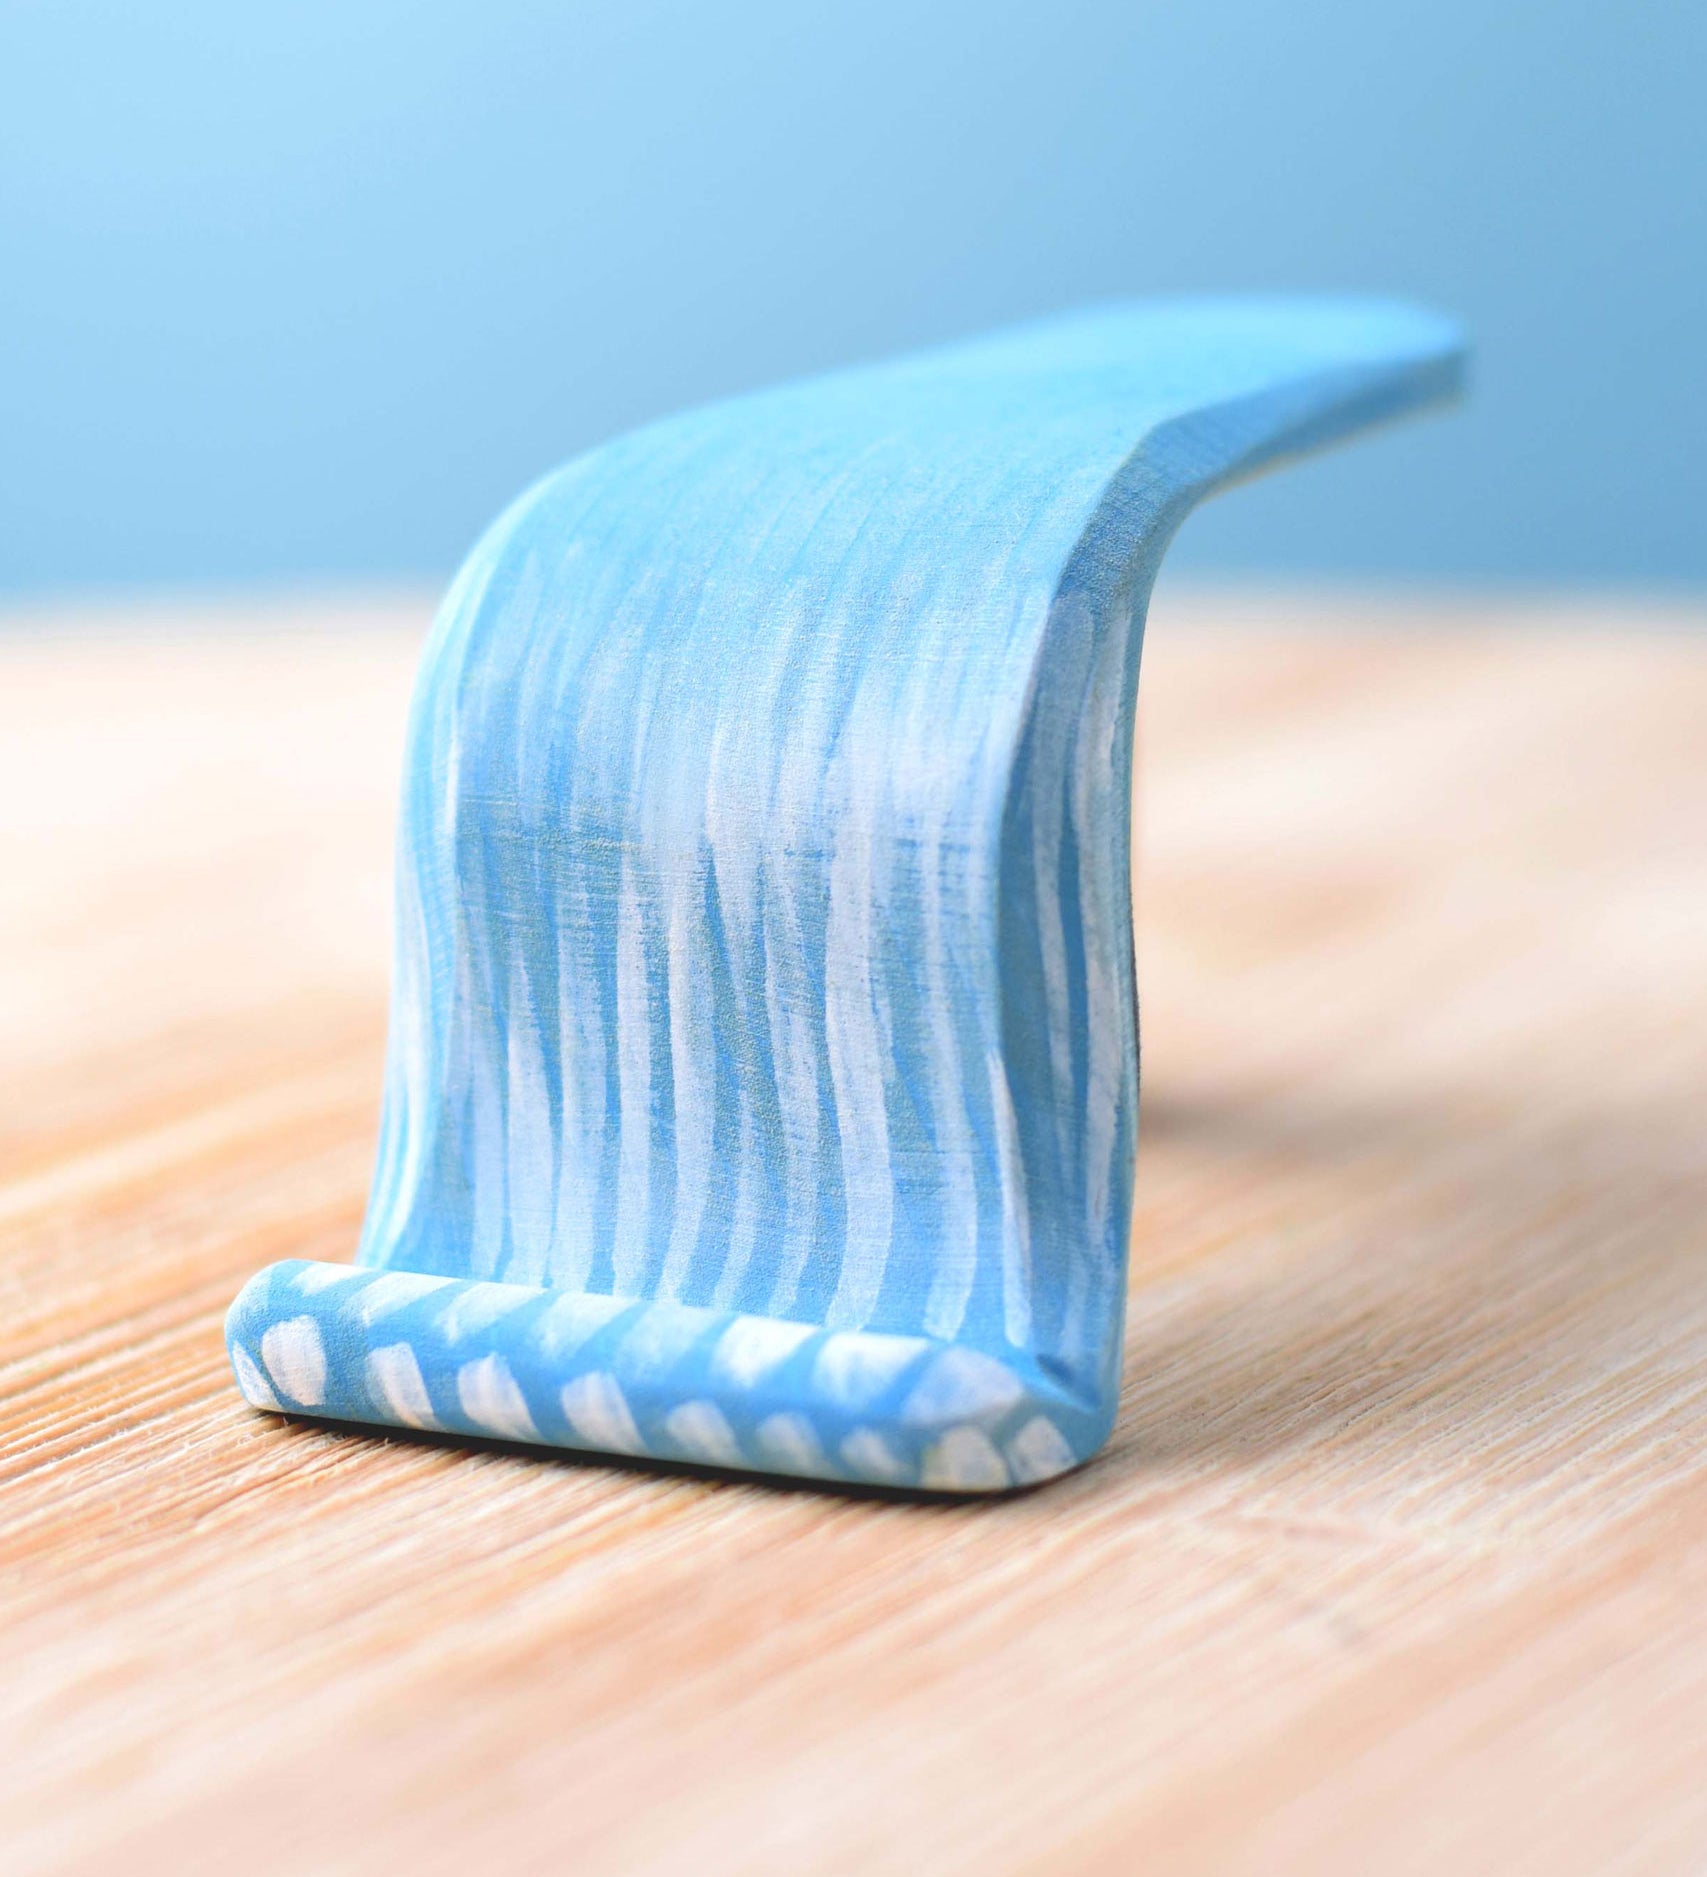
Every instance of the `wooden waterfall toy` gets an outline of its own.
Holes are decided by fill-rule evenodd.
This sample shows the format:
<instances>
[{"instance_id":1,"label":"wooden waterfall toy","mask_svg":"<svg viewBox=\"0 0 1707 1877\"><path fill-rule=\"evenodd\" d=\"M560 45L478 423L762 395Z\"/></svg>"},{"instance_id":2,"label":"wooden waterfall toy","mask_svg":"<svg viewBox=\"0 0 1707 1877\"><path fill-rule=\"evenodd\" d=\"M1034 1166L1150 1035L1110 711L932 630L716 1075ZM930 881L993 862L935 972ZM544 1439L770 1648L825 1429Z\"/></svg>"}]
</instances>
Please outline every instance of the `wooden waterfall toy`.
<instances>
[{"instance_id":1,"label":"wooden waterfall toy","mask_svg":"<svg viewBox=\"0 0 1707 1877\"><path fill-rule=\"evenodd\" d=\"M1129 873L1131 753L1144 608L1164 546L1191 505L1223 482L1453 391L1463 355L1452 325L1386 302L1255 299L1114 306L697 410L613 441L540 482L495 523L450 588L425 654L412 711L398 851L395 984L378 1164L356 1264L285 1261L257 1273L230 1309L227 1340L239 1387L257 1408L827 1480L979 1493L1043 1480L1087 1459L1109 1435L1117 1401L1139 1089Z\"/></svg>"}]
</instances>

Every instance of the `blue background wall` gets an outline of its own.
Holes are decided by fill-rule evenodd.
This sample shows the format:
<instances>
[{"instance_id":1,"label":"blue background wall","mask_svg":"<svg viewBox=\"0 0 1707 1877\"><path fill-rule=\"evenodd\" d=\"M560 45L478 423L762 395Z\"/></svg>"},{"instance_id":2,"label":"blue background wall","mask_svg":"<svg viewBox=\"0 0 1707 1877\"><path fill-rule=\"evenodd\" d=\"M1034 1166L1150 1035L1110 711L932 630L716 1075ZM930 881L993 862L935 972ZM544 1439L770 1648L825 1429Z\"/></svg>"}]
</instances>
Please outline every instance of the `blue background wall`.
<instances>
[{"instance_id":1,"label":"blue background wall","mask_svg":"<svg viewBox=\"0 0 1707 1877\"><path fill-rule=\"evenodd\" d=\"M1702 452L1707 433L1707 8L1697 0L1286 0L690 4L199 0L150 7L0 0L0 590L441 573L516 488L586 444L681 403L1100 296L1202 288L1318 286L1399 291L1462 313L1480 344L1470 409L1241 493L1190 524L1179 557L1196 568L1689 584L1707 581Z\"/></svg>"}]
</instances>

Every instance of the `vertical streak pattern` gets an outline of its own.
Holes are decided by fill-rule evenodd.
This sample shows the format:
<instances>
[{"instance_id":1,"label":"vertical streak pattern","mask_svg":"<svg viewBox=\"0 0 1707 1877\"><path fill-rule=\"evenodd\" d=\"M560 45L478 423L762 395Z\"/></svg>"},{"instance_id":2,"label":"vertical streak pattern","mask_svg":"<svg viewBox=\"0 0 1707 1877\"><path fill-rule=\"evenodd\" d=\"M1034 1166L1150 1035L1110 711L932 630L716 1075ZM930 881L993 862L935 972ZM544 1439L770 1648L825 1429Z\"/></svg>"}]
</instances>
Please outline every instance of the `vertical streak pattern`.
<instances>
[{"instance_id":1,"label":"vertical streak pattern","mask_svg":"<svg viewBox=\"0 0 1707 1877\"><path fill-rule=\"evenodd\" d=\"M376 1288L352 1317L336 1270L258 1283L234 1319L234 1362L254 1400L497 1435L980 1491L1082 1459L1107 1432L1117 1378L1138 1099L1128 866L1130 752L1145 601L1162 549L1188 506L1223 481L1452 389L1461 348L1450 326L1401 306L1341 301L1199 301L1110 308L693 412L615 441L537 484L493 526L451 588L428 647L412 712L398 852L396 982L382 1134L360 1261L450 1287L406 1336Z\"/></svg>"}]
</instances>

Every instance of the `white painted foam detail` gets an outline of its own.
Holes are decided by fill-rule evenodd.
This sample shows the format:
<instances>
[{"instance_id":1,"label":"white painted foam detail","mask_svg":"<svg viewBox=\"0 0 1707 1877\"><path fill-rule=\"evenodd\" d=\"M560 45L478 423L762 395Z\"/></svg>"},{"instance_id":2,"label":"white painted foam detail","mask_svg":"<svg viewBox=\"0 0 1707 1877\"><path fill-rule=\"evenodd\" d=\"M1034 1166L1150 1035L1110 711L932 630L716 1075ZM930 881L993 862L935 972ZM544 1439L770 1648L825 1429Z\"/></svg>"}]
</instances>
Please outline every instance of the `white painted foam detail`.
<instances>
[{"instance_id":1,"label":"white painted foam detail","mask_svg":"<svg viewBox=\"0 0 1707 1877\"><path fill-rule=\"evenodd\" d=\"M710 1365L713 1376L736 1388L751 1388L782 1365L801 1344L815 1333L813 1326L757 1316L736 1316L716 1345Z\"/></svg>"},{"instance_id":2,"label":"white painted foam detail","mask_svg":"<svg viewBox=\"0 0 1707 1877\"><path fill-rule=\"evenodd\" d=\"M554 1357L565 1357L573 1354L617 1316L634 1308L634 1300L590 1293L564 1293L553 1302L533 1326L532 1334L542 1349Z\"/></svg>"},{"instance_id":3,"label":"white painted foam detail","mask_svg":"<svg viewBox=\"0 0 1707 1877\"><path fill-rule=\"evenodd\" d=\"M978 1350L958 1346L949 1348L933 1360L901 1409L903 1421L920 1426L938 1426L957 1421L995 1420L1012 1408L1024 1393L1023 1384L1008 1366Z\"/></svg>"},{"instance_id":4,"label":"white painted foam detail","mask_svg":"<svg viewBox=\"0 0 1707 1877\"><path fill-rule=\"evenodd\" d=\"M1039 1415L1030 1420L1006 1446L1007 1460L1014 1479L1018 1484L1032 1484L1051 1478L1071 1469L1076 1463L1076 1456L1060 1429L1045 1416Z\"/></svg>"},{"instance_id":5,"label":"white painted foam detail","mask_svg":"<svg viewBox=\"0 0 1707 1877\"><path fill-rule=\"evenodd\" d=\"M931 1346L924 1339L865 1332L848 1332L829 1336L819 1352L814 1367L814 1385L841 1406L856 1411L869 1407L900 1375L905 1368Z\"/></svg>"},{"instance_id":6,"label":"white painted foam detail","mask_svg":"<svg viewBox=\"0 0 1707 1877\"><path fill-rule=\"evenodd\" d=\"M455 1343L486 1329L521 1306L537 1298L538 1290L500 1283L476 1282L457 1289L446 1306L436 1317L434 1327L447 1343Z\"/></svg>"},{"instance_id":7,"label":"white painted foam detail","mask_svg":"<svg viewBox=\"0 0 1707 1877\"><path fill-rule=\"evenodd\" d=\"M979 1428L961 1425L950 1430L924 1454L921 1470L921 1484L930 1489L962 1491L991 1491L1007 1487L1011 1482L1006 1463L989 1439Z\"/></svg>"},{"instance_id":8,"label":"white painted foam detail","mask_svg":"<svg viewBox=\"0 0 1707 1877\"><path fill-rule=\"evenodd\" d=\"M233 1344L230 1351L233 1367L240 1390L247 1402L258 1409L278 1411L281 1405L275 1393L246 1349L240 1344Z\"/></svg>"},{"instance_id":9,"label":"white painted foam detail","mask_svg":"<svg viewBox=\"0 0 1707 1877\"><path fill-rule=\"evenodd\" d=\"M319 1406L324 1399L326 1370L325 1352L318 1325L312 1316L304 1315L271 1325L261 1338L260 1357L277 1391L305 1408Z\"/></svg>"},{"instance_id":10,"label":"white painted foam detail","mask_svg":"<svg viewBox=\"0 0 1707 1877\"><path fill-rule=\"evenodd\" d=\"M664 1428L669 1437L693 1459L720 1466L740 1466L746 1463L740 1445L728 1421L716 1404L708 1400L695 1400L679 1404L665 1417Z\"/></svg>"},{"instance_id":11,"label":"white painted foam detail","mask_svg":"<svg viewBox=\"0 0 1707 1877\"><path fill-rule=\"evenodd\" d=\"M363 1324L369 1326L387 1316L449 1286L454 1280L427 1274L397 1270L383 1272L364 1286L355 1300L355 1312Z\"/></svg>"},{"instance_id":12,"label":"white painted foam detail","mask_svg":"<svg viewBox=\"0 0 1707 1877\"><path fill-rule=\"evenodd\" d=\"M641 1454L645 1446L620 1386L613 1375L600 1371L579 1376L563 1386L560 1399L564 1416L575 1433L592 1449L629 1454Z\"/></svg>"},{"instance_id":13,"label":"white painted foam detail","mask_svg":"<svg viewBox=\"0 0 1707 1877\"><path fill-rule=\"evenodd\" d=\"M464 1414L481 1429L499 1438L533 1442L540 1439L523 1394L502 1357L494 1353L462 1365L457 1376L457 1394Z\"/></svg>"},{"instance_id":14,"label":"white painted foam detail","mask_svg":"<svg viewBox=\"0 0 1707 1877\"><path fill-rule=\"evenodd\" d=\"M828 1461L814 1429L803 1415L792 1411L769 1415L755 1430L755 1441L764 1462L780 1471L814 1477L820 1476Z\"/></svg>"},{"instance_id":15,"label":"white painted foam detail","mask_svg":"<svg viewBox=\"0 0 1707 1877\"><path fill-rule=\"evenodd\" d=\"M368 1352L365 1363L365 1377L369 1393L398 1424L418 1429L433 1429L439 1427L414 1350L404 1341Z\"/></svg>"},{"instance_id":16,"label":"white painted foam detail","mask_svg":"<svg viewBox=\"0 0 1707 1877\"><path fill-rule=\"evenodd\" d=\"M906 1480L908 1473L907 1465L881 1433L871 1427L858 1427L848 1434L840 1444L841 1456L850 1469L863 1478L882 1483L896 1483Z\"/></svg>"},{"instance_id":17,"label":"white painted foam detail","mask_svg":"<svg viewBox=\"0 0 1707 1877\"><path fill-rule=\"evenodd\" d=\"M633 1376L659 1377L668 1373L719 1319L716 1312L679 1305L657 1305L643 1311L620 1344L620 1368Z\"/></svg>"},{"instance_id":18,"label":"white painted foam detail","mask_svg":"<svg viewBox=\"0 0 1707 1877\"><path fill-rule=\"evenodd\" d=\"M315 1262L305 1264L293 1275L292 1284L299 1294L307 1295L317 1294L363 1275L358 1266Z\"/></svg>"}]
</instances>

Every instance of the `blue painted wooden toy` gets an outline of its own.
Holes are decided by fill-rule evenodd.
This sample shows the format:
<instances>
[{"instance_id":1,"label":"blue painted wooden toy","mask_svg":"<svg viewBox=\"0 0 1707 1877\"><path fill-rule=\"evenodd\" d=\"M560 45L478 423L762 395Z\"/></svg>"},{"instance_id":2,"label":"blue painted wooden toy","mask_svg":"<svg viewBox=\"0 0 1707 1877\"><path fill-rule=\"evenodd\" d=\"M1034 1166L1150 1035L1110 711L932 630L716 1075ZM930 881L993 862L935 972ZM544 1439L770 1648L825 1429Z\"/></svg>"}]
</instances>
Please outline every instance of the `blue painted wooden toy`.
<instances>
[{"instance_id":1,"label":"blue painted wooden toy","mask_svg":"<svg viewBox=\"0 0 1707 1877\"><path fill-rule=\"evenodd\" d=\"M453 584L426 651L412 713L399 844L395 989L380 1154L357 1264L276 1263L247 1284L228 1316L229 1353L246 1399L267 1409L816 1478L975 1492L1044 1480L1088 1458L1109 1434L1118 1390L1138 1088L1129 872L1130 764L1144 607L1163 549L1191 504L1231 478L1450 392L1462 367L1459 334L1440 319L1386 303L1243 299L1112 307L695 411L619 439L546 478L497 521Z\"/></svg>"}]
</instances>

